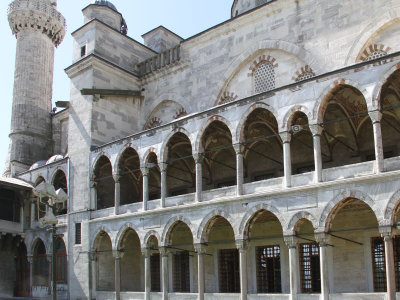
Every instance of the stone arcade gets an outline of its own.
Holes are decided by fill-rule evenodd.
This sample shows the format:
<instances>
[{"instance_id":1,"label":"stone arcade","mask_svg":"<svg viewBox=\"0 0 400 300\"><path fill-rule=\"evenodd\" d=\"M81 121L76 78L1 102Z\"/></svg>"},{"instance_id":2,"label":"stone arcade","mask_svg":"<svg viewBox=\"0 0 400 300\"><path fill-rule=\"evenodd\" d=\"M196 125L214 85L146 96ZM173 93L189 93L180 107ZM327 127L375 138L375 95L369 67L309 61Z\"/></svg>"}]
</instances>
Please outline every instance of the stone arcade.
<instances>
[{"instance_id":1,"label":"stone arcade","mask_svg":"<svg viewBox=\"0 0 400 300\"><path fill-rule=\"evenodd\" d=\"M65 70L71 80L70 103L60 103L65 109L51 114L51 103L54 49L65 36L65 20L56 9L56 0L16 0L10 4L8 17L12 31L17 37L17 52L9 159L0 186L0 267L11 271L0 274L0 296L30 296L44 298L52 291L50 254L55 246L57 290L59 299L282 299L299 300L400 299L400 233L398 224L400 212L400 4L394 0L319 0L235 0L232 6L232 19L186 39L161 26L143 35L144 44L129 38L127 25L121 13L109 1L97 0L83 9L84 25L72 33L74 40L73 63ZM45 199L38 200L31 190L44 181L68 193L69 201L56 204L57 238L53 246L50 232L37 221L48 211Z\"/></svg>"}]
</instances>

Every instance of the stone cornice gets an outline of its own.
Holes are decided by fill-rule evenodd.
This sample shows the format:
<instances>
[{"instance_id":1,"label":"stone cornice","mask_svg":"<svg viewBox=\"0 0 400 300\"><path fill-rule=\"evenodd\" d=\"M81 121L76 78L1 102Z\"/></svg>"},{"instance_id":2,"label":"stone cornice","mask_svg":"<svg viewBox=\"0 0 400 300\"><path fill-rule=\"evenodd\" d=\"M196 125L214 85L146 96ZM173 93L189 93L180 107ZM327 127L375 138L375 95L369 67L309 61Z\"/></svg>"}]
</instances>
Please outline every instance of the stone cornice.
<instances>
[{"instance_id":1,"label":"stone cornice","mask_svg":"<svg viewBox=\"0 0 400 300\"><path fill-rule=\"evenodd\" d=\"M42 33L48 36L56 47L62 42L66 32L66 22L64 18L51 4L41 0L16 0L10 4L8 10L8 19L12 32L17 36L20 31L25 30L34 30Z\"/></svg>"}]
</instances>

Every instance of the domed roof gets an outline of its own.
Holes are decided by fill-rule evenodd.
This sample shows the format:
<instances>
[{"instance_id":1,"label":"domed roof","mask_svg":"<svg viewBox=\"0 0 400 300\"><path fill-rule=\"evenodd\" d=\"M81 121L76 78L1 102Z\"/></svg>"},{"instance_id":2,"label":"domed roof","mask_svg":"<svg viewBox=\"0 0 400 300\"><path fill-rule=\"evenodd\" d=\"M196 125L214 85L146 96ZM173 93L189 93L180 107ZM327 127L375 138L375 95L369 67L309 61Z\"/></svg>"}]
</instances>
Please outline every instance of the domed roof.
<instances>
[{"instance_id":1,"label":"domed roof","mask_svg":"<svg viewBox=\"0 0 400 300\"><path fill-rule=\"evenodd\" d=\"M93 4L102 6L106 6L118 12L117 7L116 9L115 5L110 2L106 0L93 0L92 3Z\"/></svg>"},{"instance_id":2,"label":"domed roof","mask_svg":"<svg viewBox=\"0 0 400 300\"><path fill-rule=\"evenodd\" d=\"M47 160L46 165L47 165L62 159L65 158L62 155L58 154L56 155L54 155Z\"/></svg>"},{"instance_id":3,"label":"domed roof","mask_svg":"<svg viewBox=\"0 0 400 300\"><path fill-rule=\"evenodd\" d=\"M46 161L44 160L36 162L28 169L31 170L44 166L46 163Z\"/></svg>"}]
</instances>

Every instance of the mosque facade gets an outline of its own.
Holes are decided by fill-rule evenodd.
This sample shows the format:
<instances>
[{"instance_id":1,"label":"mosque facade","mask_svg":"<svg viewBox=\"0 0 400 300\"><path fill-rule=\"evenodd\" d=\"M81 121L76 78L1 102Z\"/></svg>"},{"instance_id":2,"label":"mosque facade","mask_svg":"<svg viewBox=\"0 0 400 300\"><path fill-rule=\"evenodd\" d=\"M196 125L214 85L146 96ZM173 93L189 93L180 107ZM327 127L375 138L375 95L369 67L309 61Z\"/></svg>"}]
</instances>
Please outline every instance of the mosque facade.
<instances>
[{"instance_id":1,"label":"mosque facade","mask_svg":"<svg viewBox=\"0 0 400 300\"><path fill-rule=\"evenodd\" d=\"M0 297L21 297L48 298L56 290L59 299L179 299L186 300L249 299L394 300L400 297L400 95L400 4L394 0L361 1L319 0L235 0L231 6L231 19L186 39L162 26L143 34L143 43L130 38L123 14L109 1L97 0L83 8L84 24L73 32L73 62L65 70L71 81L70 101L56 103L59 110L52 110L52 92L54 52L65 36L66 23L54 0L16 0L9 5L8 17L11 29L17 40L17 48L9 155L4 174L0 181L0 266L5 271L0 276ZM53 233L49 220L56 220Z\"/></svg>"}]
</instances>

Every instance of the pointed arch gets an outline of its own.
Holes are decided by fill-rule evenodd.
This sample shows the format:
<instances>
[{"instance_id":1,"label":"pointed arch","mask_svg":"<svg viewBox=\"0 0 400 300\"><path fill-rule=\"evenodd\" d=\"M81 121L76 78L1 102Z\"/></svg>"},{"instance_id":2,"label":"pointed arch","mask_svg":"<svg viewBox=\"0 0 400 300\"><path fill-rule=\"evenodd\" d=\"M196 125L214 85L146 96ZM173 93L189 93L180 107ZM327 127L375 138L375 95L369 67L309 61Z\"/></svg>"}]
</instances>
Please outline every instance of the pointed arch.
<instances>
[{"instance_id":1,"label":"pointed arch","mask_svg":"<svg viewBox=\"0 0 400 300\"><path fill-rule=\"evenodd\" d=\"M114 242L113 240L113 245L115 245L115 249L120 249L121 244L123 240L124 236L127 232L131 230L135 232L138 236L140 241L140 238L137 229L131 224L133 223L125 223L119 230L115 237Z\"/></svg>"},{"instance_id":2,"label":"pointed arch","mask_svg":"<svg viewBox=\"0 0 400 300\"><path fill-rule=\"evenodd\" d=\"M279 211L275 206L268 204L262 203L254 206L248 209L241 222L239 227L238 234L239 239L244 239L248 238L247 234L248 228L251 222L251 221L256 214L261 211L266 211L272 213L279 221L280 224L284 229L286 225L286 221L282 215Z\"/></svg>"},{"instance_id":3,"label":"pointed arch","mask_svg":"<svg viewBox=\"0 0 400 300\"><path fill-rule=\"evenodd\" d=\"M194 243L200 243L204 242L205 235L209 229L209 224L214 218L219 216L225 218L230 224L233 230L235 236L239 235L237 234L238 230L235 230L234 226L231 224L235 224L234 223L230 215L226 210L222 209L215 209L206 215L203 219L197 231L196 240Z\"/></svg>"},{"instance_id":4,"label":"pointed arch","mask_svg":"<svg viewBox=\"0 0 400 300\"><path fill-rule=\"evenodd\" d=\"M398 70L400 69L400 63L396 62L391 64L384 74L380 77L375 86L372 93L372 106L373 110L381 109L382 105L381 101L381 97L382 89L385 84L390 77Z\"/></svg>"},{"instance_id":5,"label":"pointed arch","mask_svg":"<svg viewBox=\"0 0 400 300\"><path fill-rule=\"evenodd\" d=\"M156 156L158 160L160 156L159 150L158 152L157 149L153 147L149 147L144 153L142 153L141 157L139 154L140 160L140 166L142 167L146 167L147 162L149 157L151 153L154 153Z\"/></svg>"},{"instance_id":6,"label":"pointed arch","mask_svg":"<svg viewBox=\"0 0 400 300\"><path fill-rule=\"evenodd\" d=\"M185 128L181 127L177 127L172 131L164 138L163 139L163 143L160 150L160 159L162 162L166 162L168 158L168 151L167 146L170 140L175 134L180 133L184 134L187 137L191 144L192 149L194 149L195 145L194 141L192 141L191 137L190 139L191 135Z\"/></svg>"},{"instance_id":7,"label":"pointed arch","mask_svg":"<svg viewBox=\"0 0 400 300\"><path fill-rule=\"evenodd\" d=\"M148 247L148 243L149 243L151 237L154 236L157 240L158 243L162 243L161 242L160 234L157 231L153 230L151 230L146 233L143 239L142 247Z\"/></svg>"},{"instance_id":8,"label":"pointed arch","mask_svg":"<svg viewBox=\"0 0 400 300\"><path fill-rule=\"evenodd\" d=\"M213 99L220 99L220 98L229 82L235 75L238 69L240 69L243 65L249 61L249 58L254 58L257 54L257 52L265 50L279 50L288 53L297 57L312 68L316 74L324 73L324 63L318 60L316 56L309 52L305 49L293 43L287 41L266 39L268 40L263 40L254 42L245 50L235 58L233 60L219 80L216 84L214 89L211 93Z\"/></svg>"},{"instance_id":9,"label":"pointed arch","mask_svg":"<svg viewBox=\"0 0 400 300\"><path fill-rule=\"evenodd\" d=\"M384 211L384 220L391 225L394 225L396 210L397 207L398 209L400 202L400 190L399 190L394 193L393 194L387 204Z\"/></svg>"},{"instance_id":10,"label":"pointed arch","mask_svg":"<svg viewBox=\"0 0 400 300\"><path fill-rule=\"evenodd\" d=\"M125 152L126 151L129 149L131 149L137 153L139 157L139 165L141 162L139 154L139 151L134 147L132 143L127 143L129 144L125 144L124 147L121 148L117 155L116 155L113 163L116 167L116 172L120 172L119 171L118 168L121 158ZM119 173L115 173L117 174Z\"/></svg>"},{"instance_id":11,"label":"pointed arch","mask_svg":"<svg viewBox=\"0 0 400 300\"><path fill-rule=\"evenodd\" d=\"M278 114L274 107L262 102L257 102L248 107L244 113L242 113L242 116L236 128L235 140L239 142L243 142L243 138L244 126L248 118L253 111L260 108L268 111L274 116L276 121L278 120ZM279 123L278 126L279 128Z\"/></svg>"},{"instance_id":12,"label":"pointed arch","mask_svg":"<svg viewBox=\"0 0 400 300\"><path fill-rule=\"evenodd\" d=\"M289 108L289 109L285 114L282 121L281 126L283 127L281 127L283 131L290 131L291 129L291 123L295 114L298 112L300 112L304 113L307 117L310 124L310 120L312 120L312 114L310 110L306 107L301 105L295 105Z\"/></svg>"},{"instance_id":13,"label":"pointed arch","mask_svg":"<svg viewBox=\"0 0 400 300\"><path fill-rule=\"evenodd\" d=\"M177 216L170 219L169 220L165 226L162 234L160 244L163 246L167 246L168 241L171 231L176 223L180 221L181 222L185 223L189 228L191 232L193 239L195 235L195 231L193 226L191 222L185 217L181 216Z\"/></svg>"},{"instance_id":14,"label":"pointed arch","mask_svg":"<svg viewBox=\"0 0 400 300\"><path fill-rule=\"evenodd\" d=\"M111 155L106 152L103 151L98 154L97 155L93 161L91 169L93 174L98 162L102 157L106 157L110 162L112 168L112 172L114 175L114 164L113 166Z\"/></svg>"},{"instance_id":15,"label":"pointed arch","mask_svg":"<svg viewBox=\"0 0 400 300\"><path fill-rule=\"evenodd\" d=\"M235 129L233 125L230 121L223 117L219 115L215 115L204 121L196 137L195 144L195 148L193 149L193 153L198 153L202 151L201 141L204 133L208 126L215 121L217 121L221 122L225 125L227 126L232 137L232 144L236 143L236 140L234 140L235 136L233 133L235 132Z\"/></svg>"},{"instance_id":16,"label":"pointed arch","mask_svg":"<svg viewBox=\"0 0 400 300\"><path fill-rule=\"evenodd\" d=\"M345 61L345 65L349 65L355 63L358 57L362 50L368 43L374 35L376 33L400 21L400 7L392 7L390 11L386 11L386 12L378 16L374 19L364 28L356 39L354 39L354 42L347 56Z\"/></svg>"},{"instance_id":17,"label":"pointed arch","mask_svg":"<svg viewBox=\"0 0 400 300\"><path fill-rule=\"evenodd\" d=\"M371 91L369 91L363 86L359 83L355 81L350 79L343 78L334 81L322 91L320 95L314 105L311 119L317 123L323 123L324 114L328 105L330 96L334 93L341 87L348 86L355 89L363 95L367 109L372 110L373 108Z\"/></svg>"},{"instance_id":18,"label":"pointed arch","mask_svg":"<svg viewBox=\"0 0 400 300\"><path fill-rule=\"evenodd\" d=\"M333 219L334 215L338 210L338 205L347 199L352 198L360 200L370 207L379 222L383 219L380 212L378 207L377 207L375 202L370 196L365 193L358 190L344 190L339 193L332 199L327 203L322 212L319 221L317 225L319 230L325 231L329 231L329 225Z\"/></svg>"},{"instance_id":19,"label":"pointed arch","mask_svg":"<svg viewBox=\"0 0 400 300\"><path fill-rule=\"evenodd\" d=\"M318 228L318 221L316 217L312 214L310 212L302 211L300 212L298 212L292 216L286 228L287 228L287 235L295 235L296 233L296 226L300 220L304 219L310 221L313 226L314 229Z\"/></svg>"},{"instance_id":20,"label":"pointed arch","mask_svg":"<svg viewBox=\"0 0 400 300\"><path fill-rule=\"evenodd\" d=\"M109 237L112 244L112 240L111 236L106 230L104 226L101 227L97 228L93 235L89 235L91 236L90 245L91 252L92 251L96 249L96 246L97 240L100 234L103 233L107 234Z\"/></svg>"}]
</instances>

